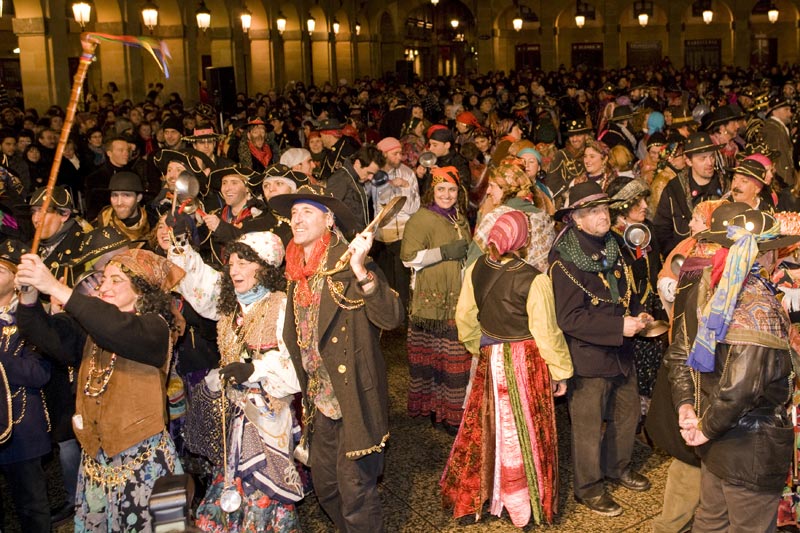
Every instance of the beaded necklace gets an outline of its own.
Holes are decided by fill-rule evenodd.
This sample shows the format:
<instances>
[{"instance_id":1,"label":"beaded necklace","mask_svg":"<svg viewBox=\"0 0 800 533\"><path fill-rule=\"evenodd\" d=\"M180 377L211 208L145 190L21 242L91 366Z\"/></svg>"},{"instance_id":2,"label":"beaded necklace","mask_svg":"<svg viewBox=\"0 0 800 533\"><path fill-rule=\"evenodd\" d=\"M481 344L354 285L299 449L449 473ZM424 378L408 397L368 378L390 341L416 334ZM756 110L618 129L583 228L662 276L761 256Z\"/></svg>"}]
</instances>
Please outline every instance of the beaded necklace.
<instances>
[{"instance_id":1,"label":"beaded necklace","mask_svg":"<svg viewBox=\"0 0 800 533\"><path fill-rule=\"evenodd\" d=\"M95 343L92 350L88 371L88 375L85 383L83 392L87 396L95 398L105 393L114 370L117 356L114 352L111 355L108 366L98 368L97 354L98 348L97 344Z\"/></svg>"}]
</instances>

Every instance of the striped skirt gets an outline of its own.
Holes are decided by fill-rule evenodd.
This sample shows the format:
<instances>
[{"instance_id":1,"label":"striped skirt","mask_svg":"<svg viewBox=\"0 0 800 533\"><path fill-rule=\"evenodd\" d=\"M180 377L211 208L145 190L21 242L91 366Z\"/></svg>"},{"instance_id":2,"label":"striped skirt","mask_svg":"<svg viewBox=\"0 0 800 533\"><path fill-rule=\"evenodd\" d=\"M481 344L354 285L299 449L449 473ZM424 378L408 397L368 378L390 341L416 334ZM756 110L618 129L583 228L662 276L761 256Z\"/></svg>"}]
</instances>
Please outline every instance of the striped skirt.
<instances>
[{"instance_id":1,"label":"striped skirt","mask_svg":"<svg viewBox=\"0 0 800 533\"><path fill-rule=\"evenodd\" d=\"M453 320L434 332L424 328L412 320L408 327L407 345L410 379L408 399L408 412L411 417L435 414L436 422L444 422L457 427L461 421L466 388L469 381L471 362L471 356L458 339L458 333Z\"/></svg>"},{"instance_id":2,"label":"striped skirt","mask_svg":"<svg viewBox=\"0 0 800 533\"><path fill-rule=\"evenodd\" d=\"M557 440L554 405L548 368L533 340L509 344L498 344L482 347L478 365L460 429L454 443L440 482L444 506L453 508L455 518L471 515L480 518L484 502L489 501L489 512L499 517L506 508L514 525L521 528L532 521L536 524L552 523L558 505L558 479Z\"/></svg>"}]
</instances>

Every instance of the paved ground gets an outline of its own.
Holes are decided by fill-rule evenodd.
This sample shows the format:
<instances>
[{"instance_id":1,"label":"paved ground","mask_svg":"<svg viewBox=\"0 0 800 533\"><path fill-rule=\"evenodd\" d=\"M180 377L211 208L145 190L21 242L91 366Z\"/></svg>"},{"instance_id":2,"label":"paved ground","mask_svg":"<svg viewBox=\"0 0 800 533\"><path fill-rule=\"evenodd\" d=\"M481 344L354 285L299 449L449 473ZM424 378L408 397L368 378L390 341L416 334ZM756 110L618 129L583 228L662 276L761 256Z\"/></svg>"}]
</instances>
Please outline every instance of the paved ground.
<instances>
[{"instance_id":1,"label":"paved ground","mask_svg":"<svg viewBox=\"0 0 800 533\"><path fill-rule=\"evenodd\" d=\"M507 518L484 517L481 521L467 525L454 520L451 514L442 509L438 488L438 481L453 441L446 433L432 428L427 418L411 419L405 415L408 374L405 352L405 334L394 332L383 335L384 354L388 362L391 400L391 437L386 453L386 471L380 487L387 533L468 532L519 532ZM623 515L613 518L601 517L576 504L572 497L569 440L569 425L564 404L560 403L557 410L560 447L560 514L554 526L535 528L529 526L526 530L562 532L650 532L649 521L660 512L668 458L637 442L634 460L636 467L651 479L653 487L648 493L635 493L619 487L611 492L624 509ZM333 528L312 496L298 506L305 533L332 533ZM3 482L0 493L6 511L6 526L1 531L20 531L9 508L8 488ZM59 498L57 472L52 461L48 470L53 473L53 500ZM73 532L72 525L57 528L57 533Z\"/></svg>"}]
</instances>

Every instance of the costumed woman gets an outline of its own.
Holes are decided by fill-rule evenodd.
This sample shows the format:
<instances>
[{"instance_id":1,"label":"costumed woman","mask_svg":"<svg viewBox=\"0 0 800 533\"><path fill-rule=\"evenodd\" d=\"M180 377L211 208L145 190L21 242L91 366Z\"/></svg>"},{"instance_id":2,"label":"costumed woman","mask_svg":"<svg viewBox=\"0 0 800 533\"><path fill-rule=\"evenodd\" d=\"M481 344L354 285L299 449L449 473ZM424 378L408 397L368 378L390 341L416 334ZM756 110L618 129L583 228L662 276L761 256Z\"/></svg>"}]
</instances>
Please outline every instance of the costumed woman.
<instances>
[{"instance_id":1,"label":"costumed woman","mask_svg":"<svg viewBox=\"0 0 800 533\"><path fill-rule=\"evenodd\" d=\"M172 329L174 320L168 293L185 274L181 269L149 251L130 249L115 255L105 267L98 297L87 296L59 282L37 255L23 254L16 278L16 285L29 288L19 295L18 325L25 336L38 346L37 337L57 335L64 345L84 331L88 334L76 380L78 388L73 428L83 451L76 500L75 531L152 531L153 525L148 505L153 486L157 478L182 471L173 442L166 430L166 383L174 335ZM63 303L65 312L74 319L74 328L50 327L54 318L46 314L39 299L39 292Z\"/></svg>"},{"instance_id":2,"label":"costumed woman","mask_svg":"<svg viewBox=\"0 0 800 533\"><path fill-rule=\"evenodd\" d=\"M653 232L651 223L647 220L649 185L643 180L620 176L608 187L608 192L613 201L610 207L612 230L620 236L625 245L620 247L626 262L630 267L634 286L634 296L642 306L644 311L657 319L667 319L657 292L657 276L662 267L656 240L651 238ZM635 361L641 405L642 417L646 416L656 377L667 342L666 337L663 335L656 337L635 336L633 340ZM626 232L634 223L632 237L626 238Z\"/></svg>"},{"instance_id":3,"label":"costumed woman","mask_svg":"<svg viewBox=\"0 0 800 533\"><path fill-rule=\"evenodd\" d=\"M412 269L412 285L413 289L407 341L410 378L408 405L409 417L430 415L433 426L441 424L446 431L454 435L461 421L464 399L470 371L471 357L459 340L454 320L456 305L461 287L461 269L471 237L467 220L460 208L464 193L459 184L459 175L455 167L432 168L432 183L421 202L423 206L407 221L401 248L401 259L405 266Z\"/></svg>"},{"instance_id":4,"label":"costumed woman","mask_svg":"<svg viewBox=\"0 0 800 533\"><path fill-rule=\"evenodd\" d=\"M300 388L296 372L282 339L286 303L285 282L281 265L284 258L284 248L279 237L270 232L247 233L227 246L229 262L220 273L204 263L199 254L189 247L174 247L168 257L188 273L177 289L200 315L218 320L217 330L221 369L212 370L200 386L208 390L192 392L195 399L199 394L219 397L222 389L230 407L225 413L227 434L210 435L191 435L187 427L187 440L226 438L227 455L197 511L197 526L204 531L298 533L300 528L295 505L304 495L302 483L292 456L299 427L295 433L291 405L294 395ZM232 512L226 512L222 500L233 487L242 499L241 505ZM205 416L220 416L212 412Z\"/></svg>"},{"instance_id":5,"label":"costumed woman","mask_svg":"<svg viewBox=\"0 0 800 533\"><path fill-rule=\"evenodd\" d=\"M599 184L603 191L606 191L611 182L617 177L616 172L611 166L609 162L609 155L610 149L604 142L587 138L583 155L583 161L585 169L585 175L578 177L573 181L572 186L587 181L592 181Z\"/></svg>"},{"instance_id":6,"label":"costumed woman","mask_svg":"<svg viewBox=\"0 0 800 533\"><path fill-rule=\"evenodd\" d=\"M488 252L467 268L456 314L459 337L479 361L461 425L440 483L445 506L454 507L454 517L471 515L480 518L485 500L490 500L489 512L499 517L505 507L515 527L523 527L532 520L535 524L552 523L558 507L558 479L557 440L553 397L566 394L567 381L572 375L572 363L565 339L556 322L552 285L548 277L521 259L530 238L527 216L518 210L501 214L488 234Z\"/></svg>"}]
</instances>

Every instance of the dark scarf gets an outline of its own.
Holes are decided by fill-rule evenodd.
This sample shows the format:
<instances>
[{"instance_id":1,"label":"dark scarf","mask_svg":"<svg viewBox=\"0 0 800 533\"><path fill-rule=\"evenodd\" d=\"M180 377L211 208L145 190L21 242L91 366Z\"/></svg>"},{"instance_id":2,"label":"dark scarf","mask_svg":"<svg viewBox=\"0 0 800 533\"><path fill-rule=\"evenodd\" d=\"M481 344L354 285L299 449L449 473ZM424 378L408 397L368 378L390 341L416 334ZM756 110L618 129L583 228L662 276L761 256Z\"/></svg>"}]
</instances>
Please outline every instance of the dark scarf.
<instances>
[{"instance_id":1,"label":"dark scarf","mask_svg":"<svg viewBox=\"0 0 800 533\"><path fill-rule=\"evenodd\" d=\"M560 242L556 245L556 249L562 258L576 265L581 271L599 273L604 273L613 301L618 301L620 296L617 278L611 273L615 266L620 255L619 243L610 231L603 237L604 247L598 260L587 255L582 248L579 241L577 228L573 227L568 230ZM597 239L591 236L586 237Z\"/></svg>"}]
</instances>

